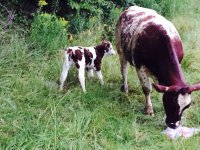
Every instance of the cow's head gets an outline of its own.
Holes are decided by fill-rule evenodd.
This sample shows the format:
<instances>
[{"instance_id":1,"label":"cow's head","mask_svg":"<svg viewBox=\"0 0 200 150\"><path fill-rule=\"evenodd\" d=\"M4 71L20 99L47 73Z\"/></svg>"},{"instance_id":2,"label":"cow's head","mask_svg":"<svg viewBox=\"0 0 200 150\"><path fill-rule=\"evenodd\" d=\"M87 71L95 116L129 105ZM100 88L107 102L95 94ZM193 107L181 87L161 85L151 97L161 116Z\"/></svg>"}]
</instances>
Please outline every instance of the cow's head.
<instances>
[{"instance_id":1,"label":"cow's head","mask_svg":"<svg viewBox=\"0 0 200 150\"><path fill-rule=\"evenodd\" d=\"M115 50L114 50L112 45L111 42L107 41L109 40L104 40L103 39L102 44L105 48L105 54L104 55L106 56L111 55L115 55L116 54Z\"/></svg>"},{"instance_id":2,"label":"cow's head","mask_svg":"<svg viewBox=\"0 0 200 150\"><path fill-rule=\"evenodd\" d=\"M183 111L189 107L191 103L191 94L192 92L200 89L200 83L197 84L192 86L185 86L183 87L175 85L173 86L164 86L157 84L153 84L154 88L159 92L163 92L163 101L164 107L166 114L166 125L171 128L177 128L180 124L181 118Z\"/></svg>"}]
</instances>

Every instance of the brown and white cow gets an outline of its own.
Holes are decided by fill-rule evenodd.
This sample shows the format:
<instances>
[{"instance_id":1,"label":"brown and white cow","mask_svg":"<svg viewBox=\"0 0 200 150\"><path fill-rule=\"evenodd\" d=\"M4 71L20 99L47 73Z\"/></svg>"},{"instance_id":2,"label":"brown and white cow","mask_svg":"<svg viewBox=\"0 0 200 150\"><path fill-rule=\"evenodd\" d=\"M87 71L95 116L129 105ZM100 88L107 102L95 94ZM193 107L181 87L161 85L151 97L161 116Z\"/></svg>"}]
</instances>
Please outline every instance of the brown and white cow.
<instances>
[{"instance_id":1,"label":"brown and white cow","mask_svg":"<svg viewBox=\"0 0 200 150\"><path fill-rule=\"evenodd\" d=\"M121 70L123 81L122 90L128 93L127 74L127 62L136 67L138 77L142 85L143 91L145 95L146 99L145 104L145 113L150 115L154 115L154 113L151 101L150 94L152 90L152 85L150 82L149 77L152 76L158 81L158 84L153 84L156 90L160 92L164 93L163 98L163 102L166 115L166 123L168 127L175 128L179 126L182 114L184 110L190 106L191 102L191 92L200 89L200 83L190 86L185 82L180 63L183 57L183 50L181 40L179 35L174 25L153 10L136 6L131 6L121 14L121 15L116 26L116 45L118 52L121 64Z\"/></svg>"},{"instance_id":2,"label":"brown and white cow","mask_svg":"<svg viewBox=\"0 0 200 150\"><path fill-rule=\"evenodd\" d=\"M104 83L103 78L101 71L101 63L102 59L104 56L113 55L115 54L115 52L111 43L110 41L104 40L100 45L93 47L82 47L78 46L74 47L70 47L66 49L65 48L64 57L64 61L62 73L60 79L60 89L62 92L64 84L64 83L67 77L69 69L70 69L72 65L75 65L78 70L78 75L79 79L83 92L86 92L85 85L85 68L88 72L88 77L91 78L93 77L93 70L95 70L98 78L99 78L100 82L103 86Z\"/></svg>"}]
</instances>

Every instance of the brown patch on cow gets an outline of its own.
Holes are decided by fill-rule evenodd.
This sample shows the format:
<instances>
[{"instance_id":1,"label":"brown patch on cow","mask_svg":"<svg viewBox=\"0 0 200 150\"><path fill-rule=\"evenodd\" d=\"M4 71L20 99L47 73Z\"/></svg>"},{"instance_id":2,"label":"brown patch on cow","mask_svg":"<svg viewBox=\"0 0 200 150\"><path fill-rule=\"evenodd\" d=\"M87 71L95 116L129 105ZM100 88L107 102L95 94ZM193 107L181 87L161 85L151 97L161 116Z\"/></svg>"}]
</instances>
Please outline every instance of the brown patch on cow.
<instances>
[{"instance_id":1,"label":"brown patch on cow","mask_svg":"<svg viewBox=\"0 0 200 150\"><path fill-rule=\"evenodd\" d=\"M155 16L154 16L148 15L150 16L147 16L142 19L138 22L137 26L140 26L142 23L147 22L147 21L153 19L151 18L155 18Z\"/></svg>"},{"instance_id":2,"label":"brown patch on cow","mask_svg":"<svg viewBox=\"0 0 200 150\"><path fill-rule=\"evenodd\" d=\"M106 45L102 44L100 45L99 45L95 47L94 48L97 55L97 57L103 58L103 57L105 53L105 46Z\"/></svg>"},{"instance_id":3,"label":"brown patch on cow","mask_svg":"<svg viewBox=\"0 0 200 150\"><path fill-rule=\"evenodd\" d=\"M83 53L79 50L78 49L74 51L76 52L74 53L72 53L71 58L71 60L72 58L77 68L80 68L80 64L79 66L78 61L81 61L83 56Z\"/></svg>"},{"instance_id":4,"label":"brown patch on cow","mask_svg":"<svg viewBox=\"0 0 200 150\"><path fill-rule=\"evenodd\" d=\"M145 14L145 12L139 12L137 13L136 13L130 18L134 17L138 17Z\"/></svg>"},{"instance_id":5,"label":"brown patch on cow","mask_svg":"<svg viewBox=\"0 0 200 150\"><path fill-rule=\"evenodd\" d=\"M106 52L108 52L109 51L110 43L104 43Z\"/></svg>"},{"instance_id":6,"label":"brown patch on cow","mask_svg":"<svg viewBox=\"0 0 200 150\"><path fill-rule=\"evenodd\" d=\"M82 59L83 54L80 50L76 50L75 53L75 57L76 55L77 60L81 61Z\"/></svg>"},{"instance_id":7,"label":"brown patch on cow","mask_svg":"<svg viewBox=\"0 0 200 150\"><path fill-rule=\"evenodd\" d=\"M86 65L91 65L92 61L93 55L88 49L84 49L84 53Z\"/></svg>"},{"instance_id":8,"label":"brown patch on cow","mask_svg":"<svg viewBox=\"0 0 200 150\"><path fill-rule=\"evenodd\" d=\"M71 58L73 53L72 49L66 49L68 55L69 55L68 60L69 62Z\"/></svg>"},{"instance_id":9,"label":"brown patch on cow","mask_svg":"<svg viewBox=\"0 0 200 150\"><path fill-rule=\"evenodd\" d=\"M130 10L126 11L120 16L120 22L124 22L122 23L126 26L130 24L132 24L132 23L135 17L136 18L137 17L145 14L145 12L140 12L133 14L127 14L129 11Z\"/></svg>"},{"instance_id":10,"label":"brown patch on cow","mask_svg":"<svg viewBox=\"0 0 200 150\"><path fill-rule=\"evenodd\" d=\"M67 51L67 55L68 54L72 53L72 49L64 49Z\"/></svg>"},{"instance_id":11,"label":"brown patch on cow","mask_svg":"<svg viewBox=\"0 0 200 150\"><path fill-rule=\"evenodd\" d=\"M78 46L79 49L84 49L82 47Z\"/></svg>"},{"instance_id":12,"label":"brown patch on cow","mask_svg":"<svg viewBox=\"0 0 200 150\"><path fill-rule=\"evenodd\" d=\"M79 70L80 66L78 63L78 62L76 62L75 65Z\"/></svg>"},{"instance_id":13,"label":"brown patch on cow","mask_svg":"<svg viewBox=\"0 0 200 150\"><path fill-rule=\"evenodd\" d=\"M94 47L96 54L97 55L95 60L94 61L94 67L96 68L96 72L97 71L101 70L101 61L105 53L106 50L106 52L109 51L110 43L106 41L103 41L102 44L95 47Z\"/></svg>"},{"instance_id":14,"label":"brown patch on cow","mask_svg":"<svg viewBox=\"0 0 200 150\"><path fill-rule=\"evenodd\" d=\"M97 71L101 70L101 62L102 58L98 57L94 60L94 67L96 68L96 72Z\"/></svg>"}]
</instances>

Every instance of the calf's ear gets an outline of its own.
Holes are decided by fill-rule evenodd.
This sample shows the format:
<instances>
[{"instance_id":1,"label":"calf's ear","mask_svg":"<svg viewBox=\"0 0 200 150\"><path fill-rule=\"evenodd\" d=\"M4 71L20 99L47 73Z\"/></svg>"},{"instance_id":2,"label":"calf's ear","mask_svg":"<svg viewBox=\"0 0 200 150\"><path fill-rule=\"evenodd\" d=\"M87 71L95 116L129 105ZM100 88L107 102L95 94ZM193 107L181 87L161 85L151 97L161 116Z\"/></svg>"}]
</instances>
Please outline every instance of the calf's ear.
<instances>
[{"instance_id":1,"label":"calf's ear","mask_svg":"<svg viewBox=\"0 0 200 150\"><path fill-rule=\"evenodd\" d=\"M196 84L189 87L189 91L190 93L194 91L200 90L200 82L196 83Z\"/></svg>"},{"instance_id":2,"label":"calf's ear","mask_svg":"<svg viewBox=\"0 0 200 150\"><path fill-rule=\"evenodd\" d=\"M179 87L175 85L171 86L165 86L153 83L154 84L152 84L155 89L159 92L165 93L168 92L177 92L181 89Z\"/></svg>"}]
</instances>

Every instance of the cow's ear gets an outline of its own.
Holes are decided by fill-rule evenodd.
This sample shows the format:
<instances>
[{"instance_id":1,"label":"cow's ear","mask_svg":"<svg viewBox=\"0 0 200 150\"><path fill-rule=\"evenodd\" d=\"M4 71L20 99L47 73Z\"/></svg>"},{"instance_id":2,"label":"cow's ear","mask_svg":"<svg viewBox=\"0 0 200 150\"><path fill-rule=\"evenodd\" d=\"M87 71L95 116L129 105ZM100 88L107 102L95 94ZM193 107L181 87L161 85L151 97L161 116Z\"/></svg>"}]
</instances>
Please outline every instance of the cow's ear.
<instances>
[{"instance_id":1,"label":"cow's ear","mask_svg":"<svg viewBox=\"0 0 200 150\"><path fill-rule=\"evenodd\" d=\"M159 92L165 93L170 92L177 92L181 89L179 87L175 85L171 86L165 86L157 84L154 84L153 82L153 87Z\"/></svg>"},{"instance_id":2,"label":"cow's ear","mask_svg":"<svg viewBox=\"0 0 200 150\"><path fill-rule=\"evenodd\" d=\"M200 82L196 84L189 87L189 91L187 92L191 92L190 93L194 91L200 90Z\"/></svg>"},{"instance_id":3,"label":"cow's ear","mask_svg":"<svg viewBox=\"0 0 200 150\"><path fill-rule=\"evenodd\" d=\"M103 37L102 39L102 43L107 43L107 41L108 41L106 37Z\"/></svg>"}]
</instances>

